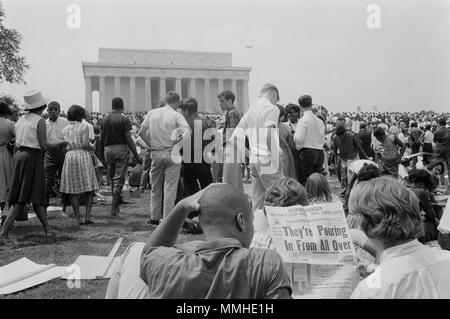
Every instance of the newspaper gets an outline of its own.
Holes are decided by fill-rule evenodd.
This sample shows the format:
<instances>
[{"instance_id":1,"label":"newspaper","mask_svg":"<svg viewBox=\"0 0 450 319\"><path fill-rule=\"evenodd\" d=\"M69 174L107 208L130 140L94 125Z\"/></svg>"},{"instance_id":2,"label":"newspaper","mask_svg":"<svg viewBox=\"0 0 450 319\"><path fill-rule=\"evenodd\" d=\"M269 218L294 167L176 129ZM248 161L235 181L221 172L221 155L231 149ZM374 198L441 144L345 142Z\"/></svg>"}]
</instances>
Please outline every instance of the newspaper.
<instances>
[{"instance_id":1,"label":"newspaper","mask_svg":"<svg viewBox=\"0 0 450 319\"><path fill-rule=\"evenodd\" d=\"M284 262L291 279L295 298L348 298L359 281L359 274L357 270L357 259L341 202L333 202L307 206L275 207L266 207L267 216L276 248Z\"/></svg>"}]
</instances>

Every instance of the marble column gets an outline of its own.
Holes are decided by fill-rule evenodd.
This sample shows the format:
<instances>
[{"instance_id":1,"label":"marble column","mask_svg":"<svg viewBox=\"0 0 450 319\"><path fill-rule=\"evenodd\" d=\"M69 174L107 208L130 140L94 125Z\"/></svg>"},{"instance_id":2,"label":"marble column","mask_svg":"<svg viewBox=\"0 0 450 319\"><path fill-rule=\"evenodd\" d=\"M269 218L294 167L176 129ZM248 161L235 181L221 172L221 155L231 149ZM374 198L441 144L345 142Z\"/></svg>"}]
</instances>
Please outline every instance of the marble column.
<instances>
[{"instance_id":1,"label":"marble column","mask_svg":"<svg viewBox=\"0 0 450 319\"><path fill-rule=\"evenodd\" d=\"M151 87L151 78L145 78L145 109L146 111L151 109L152 107Z\"/></svg>"},{"instance_id":2,"label":"marble column","mask_svg":"<svg viewBox=\"0 0 450 319\"><path fill-rule=\"evenodd\" d=\"M181 78L176 78L175 81L175 90L180 96L181 98L182 94L182 91Z\"/></svg>"},{"instance_id":3,"label":"marble column","mask_svg":"<svg viewBox=\"0 0 450 319\"><path fill-rule=\"evenodd\" d=\"M120 97L121 95L121 86L120 82L121 78L119 77L115 77L114 80L114 93L115 97Z\"/></svg>"},{"instance_id":4,"label":"marble column","mask_svg":"<svg viewBox=\"0 0 450 319\"><path fill-rule=\"evenodd\" d=\"M224 83L223 79L218 79L218 94L222 92L224 89Z\"/></svg>"},{"instance_id":5,"label":"marble column","mask_svg":"<svg viewBox=\"0 0 450 319\"><path fill-rule=\"evenodd\" d=\"M249 108L249 98L248 83L249 81L245 79L243 81L242 79L242 84L243 88L242 92L243 92L242 100L243 102L242 109L245 113Z\"/></svg>"},{"instance_id":6,"label":"marble column","mask_svg":"<svg viewBox=\"0 0 450 319\"><path fill-rule=\"evenodd\" d=\"M210 101L210 79L206 78L203 80L205 81L204 92L205 99L204 106L202 110L204 112L209 112L211 108Z\"/></svg>"},{"instance_id":7,"label":"marble column","mask_svg":"<svg viewBox=\"0 0 450 319\"><path fill-rule=\"evenodd\" d=\"M92 88L91 77L85 77L85 108L87 112L92 112Z\"/></svg>"},{"instance_id":8,"label":"marble column","mask_svg":"<svg viewBox=\"0 0 450 319\"><path fill-rule=\"evenodd\" d=\"M197 96L196 89L196 80L195 78L191 78L189 82L190 84L189 94L187 94L191 97L193 97L197 99L196 94Z\"/></svg>"},{"instance_id":9,"label":"marble column","mask_svg":"<svg viewBox=\"0 0 450 319\"><path fill-rule=\"evenodd\" d=\"M131 112L135 112L136 110L136 78L134 77L130 77L130 104L129 108Z\"/></svg>"},{"instance_id":10,"label":"marble column","mask_svg":"<svg viewBox=\"0 0 450 319\"><path fill-rule=\"evenodd\" d=\"M159 98L160 101L165 98L166 94L166 78L162 77L160 77Z\"/></svg>"},{"instance_id":11,"label":"marble column","mask_svg":"<svg viewBox=\"0 0 450 319\"><path fill-rule=\"evenodd\" d=\"M107 112L106 99L106 92L105 77L101 76L100 78L99 76L99 112L101 113L105 113Z\"/></svg>"}]
</instances>

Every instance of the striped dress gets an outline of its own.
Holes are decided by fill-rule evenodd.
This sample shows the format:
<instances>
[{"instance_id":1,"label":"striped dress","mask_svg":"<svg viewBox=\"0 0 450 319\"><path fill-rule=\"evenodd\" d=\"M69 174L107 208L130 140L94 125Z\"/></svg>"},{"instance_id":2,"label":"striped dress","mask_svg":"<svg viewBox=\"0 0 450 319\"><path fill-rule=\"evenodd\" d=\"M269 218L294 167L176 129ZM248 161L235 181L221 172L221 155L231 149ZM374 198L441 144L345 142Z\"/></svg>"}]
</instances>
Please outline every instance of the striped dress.
<instances>
[{"instance_id":1,"label":"striped dress","mask_svg":"<svg viewBox=\"0 0 450 319\"><path fill-rule=\"evenodd\" d=\"M92 158L90 152L81 148L83 140L83 134L86 129L87 125L76 121L71 121L67 127L63 129L64 140L68 141L68 151L66 154L61 176L60 192L67 194L80 194L98 190L99 188L98 182L96 176Z\"/></svg>"}]
</instances>

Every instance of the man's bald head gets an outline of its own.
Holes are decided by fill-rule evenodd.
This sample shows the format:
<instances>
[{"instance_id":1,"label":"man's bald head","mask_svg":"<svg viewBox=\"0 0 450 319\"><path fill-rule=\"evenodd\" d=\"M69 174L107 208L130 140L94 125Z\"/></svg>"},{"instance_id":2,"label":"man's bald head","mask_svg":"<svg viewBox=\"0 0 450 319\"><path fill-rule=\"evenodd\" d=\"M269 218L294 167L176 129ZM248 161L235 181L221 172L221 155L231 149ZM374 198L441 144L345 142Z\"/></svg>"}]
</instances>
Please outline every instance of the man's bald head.
<instances>
[{"instance_id":1,"label":"man's bald head","mask_svg":"<svg viewBox=\"0 0 450 319\"><path fill-rule=\"evenodd\" d=\"M253 237L253 217L249 201L245 195L236 188L228 184L216 184L208 187L203 194L199 201L200 207L200 214L199 218L201 226L206 236L216 237L221 236L232 237L240 240L245 247L249 246Z\"/></svg>"}]
</instances>

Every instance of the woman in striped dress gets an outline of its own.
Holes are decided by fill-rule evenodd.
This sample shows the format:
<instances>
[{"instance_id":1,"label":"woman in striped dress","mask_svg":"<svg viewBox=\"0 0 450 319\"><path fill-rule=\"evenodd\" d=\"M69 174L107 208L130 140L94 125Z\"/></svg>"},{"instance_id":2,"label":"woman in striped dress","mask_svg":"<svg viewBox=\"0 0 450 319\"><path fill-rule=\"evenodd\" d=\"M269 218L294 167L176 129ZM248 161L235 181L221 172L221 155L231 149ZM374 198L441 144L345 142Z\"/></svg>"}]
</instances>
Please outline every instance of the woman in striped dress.
<instances>
[{"instance_id":1,"label":"woman in striped dress","mask_svg":"<svg viewBox=\"0 0 450 319\"><path fill-rule=\"evenodd\" d=\"M81 122L86 116L85 109L77 105L73 105L68 109L67 117L70 123L63 131L64 140L68 142L68 149L61 174L61 179L60 192L70 195L71 204L76 218L80 225L88 225L93 223L90 218L94 193L99 189L92 158L89 152L92 148L89 139L89 127ZM80 203L80 197L83 193L86 197L86 214L84 223L81 222L79 209Z\"/></svg>"}]
</instances>

